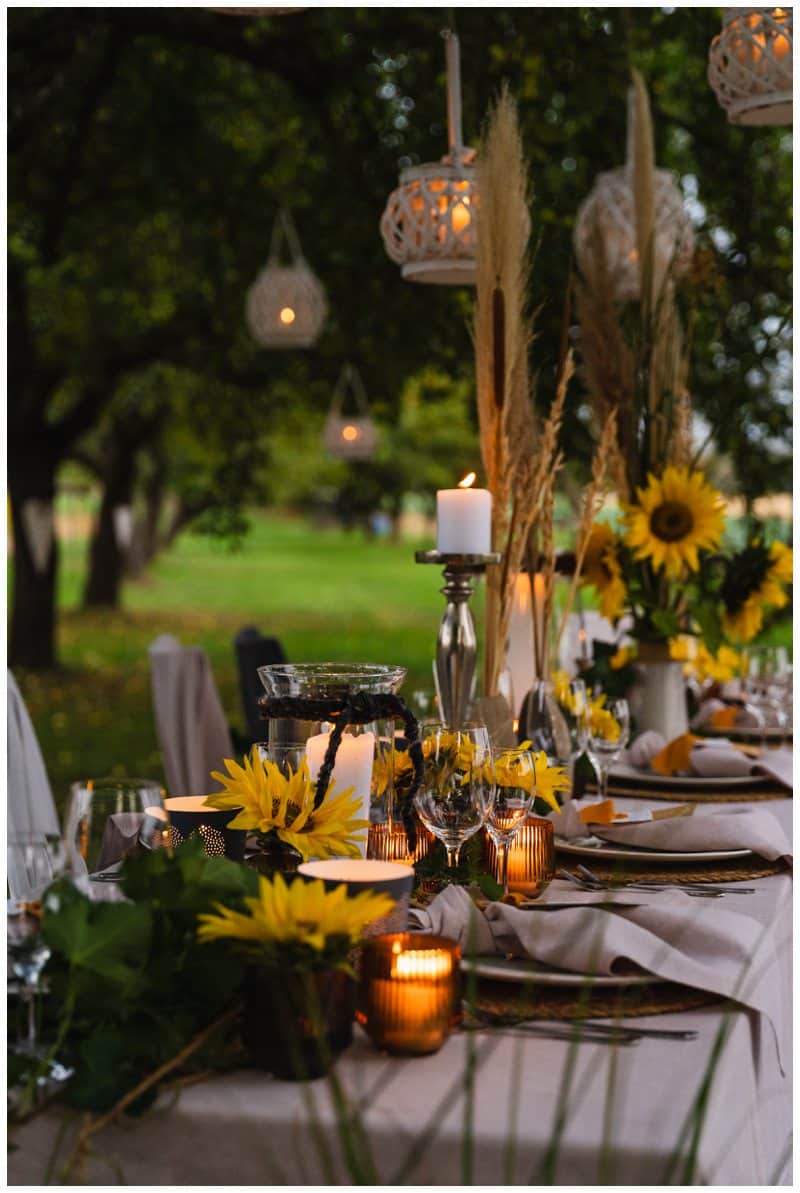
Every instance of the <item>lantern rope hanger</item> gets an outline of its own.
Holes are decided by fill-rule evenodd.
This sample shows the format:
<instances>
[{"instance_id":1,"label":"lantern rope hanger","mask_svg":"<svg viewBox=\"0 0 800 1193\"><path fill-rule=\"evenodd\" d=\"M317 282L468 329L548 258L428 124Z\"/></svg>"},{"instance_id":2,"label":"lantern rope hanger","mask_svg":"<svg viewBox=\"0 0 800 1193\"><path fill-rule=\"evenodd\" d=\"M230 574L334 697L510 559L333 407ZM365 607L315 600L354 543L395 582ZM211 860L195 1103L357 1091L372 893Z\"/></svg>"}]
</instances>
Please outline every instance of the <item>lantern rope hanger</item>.
<instances>
[{"instance_id":1,"label":"lantern rope hanger","mask_svg":"<svg viewBox=\"0 0 800 1193\"><path fill-rule=\"evenodd\" d=\"M448 153L438 162L409 167L400 171L400 186L390 194L380 222L380 229L387 253L401 268L401 277L413 281L440 284L475 284L477 184L474 162L477 151L463 144L459 41L451 11L450 27L444 30L447 69Z\"/></svg>"},{"instance_id":2,"label":"lantern rope hanger","mask_svg":"<svg viewBox=\"0 0 800 1193\"><path fill-rule=\"evenodd\" d=\"M248 292L246 303L246 318L252 336L261 346L269 348L307 348L314 344L322 330L327 314L327 303L324 288L304 258L295 226L290 213L281 208L273 226L268 260ZM284 238L291 256L291 265L280 264L280 254Z\"/></svg>"},{"instance_id":3,"label":"lantern rope hanger","mask_svg":"<svg viewBox=\"0 0 800 1193\"><path fill-rule=\"evenodd\" d=\"M357 369L347 361L343 367L333 392L330 410L327 416L323 433L323 444L328 453L336 458L357 460L372 458L378 443L378 430L370 414L366 392ZM349 393L353 395L359 414L352 416L343 414L343 408Z\"/></svg>"}]
</instances>

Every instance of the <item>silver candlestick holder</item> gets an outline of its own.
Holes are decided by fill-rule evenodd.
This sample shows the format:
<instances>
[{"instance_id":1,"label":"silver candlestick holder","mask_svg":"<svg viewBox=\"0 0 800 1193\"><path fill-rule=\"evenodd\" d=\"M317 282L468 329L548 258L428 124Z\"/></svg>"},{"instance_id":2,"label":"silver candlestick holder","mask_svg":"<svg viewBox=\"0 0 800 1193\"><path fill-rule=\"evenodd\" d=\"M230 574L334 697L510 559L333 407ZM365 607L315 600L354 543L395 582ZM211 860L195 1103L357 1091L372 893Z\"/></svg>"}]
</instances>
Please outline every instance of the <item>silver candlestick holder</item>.
<instances>
[{"instance_id":1,"label":"silver candlestick holder","mask_svg":"<svg viewBox=\"0 0 800 1193\"><path fill-rule=\"evenodd\" d=\"M415 552L415 562L423 564L437 564L442 566L445 583L441 590L447 602L438 633L434 673L441 717L446 724L456 727L466 720L475 672L477 653L477 638L469 601L474 589L475 579L485 572L487 565L500 562L501 553L471 554L444 553L434 550Z\"/></svg>"}]
</instances>

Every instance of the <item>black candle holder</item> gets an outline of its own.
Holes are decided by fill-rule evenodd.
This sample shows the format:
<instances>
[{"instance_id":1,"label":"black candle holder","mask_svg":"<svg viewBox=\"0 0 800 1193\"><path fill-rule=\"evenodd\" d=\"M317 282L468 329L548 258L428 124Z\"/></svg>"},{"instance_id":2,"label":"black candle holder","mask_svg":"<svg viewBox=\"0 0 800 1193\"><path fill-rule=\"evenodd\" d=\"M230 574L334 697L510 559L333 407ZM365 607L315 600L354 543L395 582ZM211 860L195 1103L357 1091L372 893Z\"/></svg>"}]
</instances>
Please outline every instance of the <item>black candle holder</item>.
<instances>
[{"instance_id":1,"label":"black candle holder","mask_svg":"<svg viewBox=\"0 0 800 1193\"><path fill-rule=\"evenodd\" d=\"M232 861L244 862L247 830L228 828L229 823L237 816L240 809L214 809L206 804L207 796L180 796L166 799L165 806L170 824L170 842L175 849L195 834L201 838L207 856L223 856Z\"/></svg>"}]
</instances>

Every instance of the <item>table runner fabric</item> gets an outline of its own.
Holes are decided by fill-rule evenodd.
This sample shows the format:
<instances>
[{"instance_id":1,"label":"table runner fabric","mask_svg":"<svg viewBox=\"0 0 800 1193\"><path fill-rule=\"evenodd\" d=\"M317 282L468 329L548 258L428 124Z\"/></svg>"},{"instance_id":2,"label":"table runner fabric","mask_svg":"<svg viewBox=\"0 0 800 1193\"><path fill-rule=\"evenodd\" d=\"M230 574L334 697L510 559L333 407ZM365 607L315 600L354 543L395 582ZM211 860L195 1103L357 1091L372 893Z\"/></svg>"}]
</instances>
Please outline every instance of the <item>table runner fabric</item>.
<instances>
[{"instance_id":1,"label":"table runner fabric","mask_svg":"<svg viewBox=\"0 0 800 1193\"><path fill-rule=\"evenodd\" d=\"M588 825L580 819L578 812L591 806L592 801L570 801L559 814L549 815L558 836L570 839L584 838L590 835L614 844L650 849L692 853L715 850L748 849L769 861L781 860L792 863L792 847L780 824L764 807L752 808L739 804L728 806L695 806L692 815L660 819L627 825Z\"/></svg>"},{"instance_id":2,"label":"table runner fabric","mask_svg":"<svg viewBox=\"0 0 800 1193\"><path fill-rule=\"evenodd\" d=\"M29 713L11 670L7 674L7 801L7 823L9 834L38 833L59 836L60 828L54 801L42 754Z\"/></svg>"},{"instance_id":3,"label":"table runner fabric","mask_svg":"<svg viewBox=\"0 0 800 1193\"><path fill-rule=\"evenodd\" d=\"M686 1043L650 1039L622 1052L584 1043L571 1058L567 1043L521 1037L453 1035L438 1054L419 1058L390 1058L376 1051L357 1027L355 1043L336 1065L340 1086L360 1106L382 1183L390 1183L415 1142L431 1131L401 1181L407 1184L461 1185L464 1116L463 1077L470 1047L476 1048L473 1185L542 1184L537 1168L550 1143L568 1058L574 1070L554 1172L547 1182L559 1185L661 1185L724 1021L729 1032L720 1053L697 1146L696 1185L790 1185L781 1163L791 1131L791 1080L779 1072L776 1051L762 1031L765 1017L741 1011L725 1017L715 1006L631 1021L654 1027L697 1030L699 1039ZM253 1071L238 1071L183 1090L179 1099L165 1097L164 1110L106 1129L94 1139L86 1183L107 1186L110 1182L188 1186L330 1184L309 1132L308 1097L314 1098L321 1135L331 1144L335 1181L350 1185L335 1132L336 1110L324 1080L302 1088ZM778 966L772 973L784 1055L791 1057L791 880L785 873L757 881L759 894L710 902L710 917L729 907L767 928ZM12 1132L8 1179L13 1185L41 1185L64 1115L55 1107ZM610 1065L615 1065L617 1093L609 1139L605 1113ZM516 1159L510 1175L504 1164L511 1123L516 1122ZM788 832L792 811L789 802L769 807ZM65 1150L81 1118L76 1115L62 1144ZM599 1166L605 1140L609 1169L603 1177ZM541 912L548 924L555 912Z\"/></svg>"},{"instance_id":4,"label":"table runner fabric","mask_svg":"<svg viewBox=\"0 0 800 1193\"><path fill-rule=\"evenodd\" d=\"M232 754L230 735L206 652L197 646L183 647L172 635L162 635L149 646L153 700L157 733L170 795L204 795L221 789L221 785L210 777L212 770L224 769L224 759Z\"/></svg>"}]
</instances>

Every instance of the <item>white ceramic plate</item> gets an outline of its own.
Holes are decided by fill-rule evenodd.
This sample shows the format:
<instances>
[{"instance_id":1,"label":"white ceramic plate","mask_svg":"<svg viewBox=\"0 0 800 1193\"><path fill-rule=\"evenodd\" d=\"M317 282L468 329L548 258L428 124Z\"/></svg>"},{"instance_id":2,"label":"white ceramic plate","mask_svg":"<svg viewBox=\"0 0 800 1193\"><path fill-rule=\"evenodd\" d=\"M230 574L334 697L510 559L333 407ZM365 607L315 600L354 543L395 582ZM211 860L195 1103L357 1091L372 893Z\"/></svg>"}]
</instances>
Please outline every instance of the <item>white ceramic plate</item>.
<instances>
[{"instance_id":1,"label":"white ceramic plate","mask_svg":"<svg viewBox=\"0 0 800 1193\"><path fill-rule=\"evenodd\" d=\"M763 731L759 728L751 726L733 727L726 729L709 726L703 726L697 732L704 736L715 737L727 737L744 741L760 741L763 734L767 740L778 740L787 736L790 740L792 736L792 729L783 730L776 726L768 727Z\"/></svg>"},{"instance_id":2,"label":"white ceramic plate","mask_svg":"<svg viewBox=\"0 0 800 1193\"><path fill-rule=\"evenodd\" d=\"M590 975L558 970L546 967L532 960L517 958L513 959L497 956L486 957L462 958L461 967L465 973L472 973L481 978L519 983L534 982L538 985L584 987L590 981L593 988L647 985L665 980L649 974L607 975Z\"/></svg>"},{"instance_id":3,"label":"white ceramic plate","mask_svg":"<svg viewBox=\"0 0 800 1193\"><path fill-rule=\"evenodd\" d=\"M609 859L633 860L641 862L674 862L679 863L728 860L748 857L752 856L752 851L745 849L706 851L666 851L618 845L613 845L594 837L578 838L577 843L555 835L555 845L561 852L581 857L596 858L600 855Z\"/></svg>"},{"instance_id":4,"label":"white ceramic plate","mask_svg":"<svg viewBox=\"0 0 800 1193\"><path fill-rule=\"evenodd\" d=\"M680 774L665 776L659 775L648 769L641 769L620 763L609 772L609 782L613 783L615 779L630 785L637 784L662 788L688 789L752 788L775 782L765 775L751 774L740 776L699 776Z\"/></svg>"}]
</instances>

